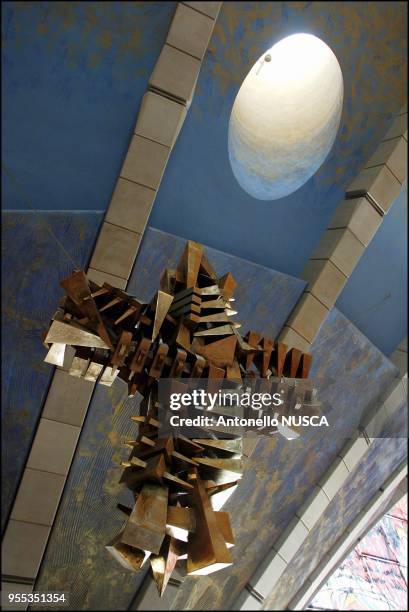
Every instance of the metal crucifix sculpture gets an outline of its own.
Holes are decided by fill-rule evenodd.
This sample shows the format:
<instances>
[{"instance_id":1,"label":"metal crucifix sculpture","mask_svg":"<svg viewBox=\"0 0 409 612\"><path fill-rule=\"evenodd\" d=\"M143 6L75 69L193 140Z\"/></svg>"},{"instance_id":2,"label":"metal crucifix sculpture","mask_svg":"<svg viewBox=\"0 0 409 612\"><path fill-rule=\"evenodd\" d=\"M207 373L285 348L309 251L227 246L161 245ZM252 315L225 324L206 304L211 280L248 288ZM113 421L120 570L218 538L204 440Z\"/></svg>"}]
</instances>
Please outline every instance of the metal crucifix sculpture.
<instances>
[{"instance_id":1,"label":"metal crucifix sculpture","mask_svg":"<svg viewBox=\"0 0 409 612\"><path fill-rule=\"evenodd\" d=\"M198 379L218 382L239 381L247 377L262 379L276 378L307 379L311 363L310 355L252 331L242 338L239 332L240 325L231 319L237 312L233 309L235 282L230 272L219 278L206 257L202 245L189 241L176 269L163 271L158 291L150 303L144 303L105 282L102 287L91 281L81 269L60 283L66 293L42 340L49 351L44 361L65 368L68 374L110 386L117 377L126 382L130 397L138 392L142 397L138 414L131 418L140 426L136 439L125 442L130 449L130 458L122 463L124 469L121 480L133 493L134 507L117 506L126 514L126 523L120 534L106 547L127 570L138 571L148 559L161 596L178 560L186 560L187 575L204 575L232 564L230 548L235 544L228 513L221 511L221 506L236 488L242 473L242 437L234 435L219 436L204 429L198 437L190 437L168 430L164 436L159 416L158 384L161 379L169 379L180 387Z\"/></svg>"}]
</instances>

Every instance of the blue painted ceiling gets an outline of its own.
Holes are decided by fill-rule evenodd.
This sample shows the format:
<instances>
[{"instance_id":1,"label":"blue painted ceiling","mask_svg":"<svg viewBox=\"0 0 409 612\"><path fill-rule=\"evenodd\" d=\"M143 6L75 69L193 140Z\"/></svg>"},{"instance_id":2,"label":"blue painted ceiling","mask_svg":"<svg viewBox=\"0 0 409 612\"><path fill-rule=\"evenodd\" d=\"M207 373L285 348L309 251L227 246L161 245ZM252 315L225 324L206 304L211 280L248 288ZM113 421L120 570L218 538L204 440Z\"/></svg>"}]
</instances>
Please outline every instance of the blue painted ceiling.
<instances>
[{"instance_id":1,"label":"blue painted ceiling","mask_svg":"<svg viewBox=\"0 0 409 612\"><path fill-rule=\"evenodd\" d=\"M406 86L406 2L224 2L202 69L189 115L173 151L149 221L152 226L293 275L299 274L351 179L360 171L403 103ZM3 185L3 209L106 210L128 145L141 99L166 35L175 7L175 2L4 2L3 7L3 160L21 187L4 178ZM247 72L262 53L280 39L295 32L308 32L322 38L336 54L344 76L345 96L341 126L333 150L317 174L291 196L272 202L255 200L238 186L228 162L227 139L228 122L234 98ZM373 288L382 276L382 289L363 298L356 297L360 283L353 276L339 304L349 316L357 316L359 307L382 292L399 297L385 301L382 312L391 320L402 320L402 274L389 274L386 266L379 266L369 252L365 272ZM402 223L406 204L395 205L382 229L383 241L396 246L395 231ZM390 330L378 335L376 322L364 331L386 352ZM400 246L390 250L396 272L404 265ZM392 334L399 335L407 324L402 323Z\"/></svg>"}]
</instances>

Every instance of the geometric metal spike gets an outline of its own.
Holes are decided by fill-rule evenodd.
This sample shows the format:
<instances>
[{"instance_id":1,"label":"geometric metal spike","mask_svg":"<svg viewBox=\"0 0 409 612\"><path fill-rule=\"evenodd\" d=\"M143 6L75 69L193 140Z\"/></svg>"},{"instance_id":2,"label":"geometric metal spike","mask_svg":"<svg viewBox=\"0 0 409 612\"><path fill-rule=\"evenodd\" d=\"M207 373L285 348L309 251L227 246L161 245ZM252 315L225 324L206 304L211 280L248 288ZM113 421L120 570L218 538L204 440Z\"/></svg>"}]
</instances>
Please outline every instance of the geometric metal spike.
<instances>
[{"instance_id":1,"label":"geometric metal spike","mask_svg":"<svg viewBox=\"0 0 409 612\"><path fill-rule=\"evenodd\" d=\"M76 271L69 277L59 283L64 289L67 295L73 303L78 311L89 321L93 331L97 332L102 339L112 351L113 347L110 336L107 331L103 322L99 311L94 300L91 296L91 291L88 279L83 270Z\"/></svg>"},{"instance_id":2,"label":"geometric metal spike","mask_svg":"<svg viewBox=\"0 0 409 612\"><path fill-rule=\"evenodd\" d=\"M201 445L206 447L210 447L234 454L242 454L242 437L237 438L229 439L193 439L193 441Z\"/></svg>"},{"instance_id":3,"label":"geometric metal spike","mask_svg":"<svg viewBox=\"0 0 409 612\"><path fill-rule=\"evenodd\" d=\"M200 272L211 278L212 280L217 281L217 275L213 267L210 263L203 251L202 254L200 266Z\"/></svg>"},{"instance_id":4,"label":"geometric metal spike","mask_svg":"<svg viewBox=\"0 0 409 612\"><path fill-rule=\"evenodd\" d=\"M160 428L160 422L153 418L150 418L146 416L142 415L137 415L139 416L132 416L130 417L133 421L141 423L146 423L154 427Z\"/></svg>"},{"instance_id":5,"label":"geometric metal spike","mask_svg":"<svg viewBox=\"0 0 409 612\"><path fill-rule=\"evenodd\" d=\"M70 323L53 320L46 336L45 342L50 343L62 343L74 346L80 346L109 349L109 347L99 336L80 326Z\"/></svg>"},{"instance_id":6,"label":"geometric metal spike","mask_svg":"<svg viewBox=\"0 0 409 612\"><path fill-rule=\"evenodd\" d=\"M121 316L114 321L114 325L117 325L124 320L138 311L138 310L136 307L132 306L126 310Z\"/></svg>"},{"instance_id":7,"label":"geometric metal spike","mask_svg":"<svg viewBox=\"0 0 409 612\"><path fill-rule=\"evenodd\" d=\"M194 287L197 283L197 279L200 267L203 252L203 248L201 244L189 240L186 244L185 248L176 272L176 280L185 284L186 288Z\"/></svg>"},{"instance_id":8,"label":"geometric metal spike","mask_svg":"<svg viewBox=\"0 0 409 612\"><path fill-rule=\"evenodd\" d=\"M210 336L219 335L229 335L233 333L232 325L221 325L223 326L214 327L210 329L199 331L194 333L195 338L196 337Z\"/></svg>"},{"instance_id":9,"label":"geometric metal spike","mask_svg":"<svg viewBox=\"0 0 409 612\"><path fill-rule=\"evenodd\" d=\"M84 375L84 379L87 380L96 382L104 367L104 365L103 364L92 361L91 361Z\"/></svg>"},{"instance_id":10,"label":"geometric metal spike","mask_svg":"<svg viewBox=\"0 0 409 612\"><path fill-rule=\"evenodd\" d=\"M110 366L106 366L104 370L100 379L99 383L106 386L111 386L118 375L119 374L119 370Z\"/></svg>"}]
</instances>

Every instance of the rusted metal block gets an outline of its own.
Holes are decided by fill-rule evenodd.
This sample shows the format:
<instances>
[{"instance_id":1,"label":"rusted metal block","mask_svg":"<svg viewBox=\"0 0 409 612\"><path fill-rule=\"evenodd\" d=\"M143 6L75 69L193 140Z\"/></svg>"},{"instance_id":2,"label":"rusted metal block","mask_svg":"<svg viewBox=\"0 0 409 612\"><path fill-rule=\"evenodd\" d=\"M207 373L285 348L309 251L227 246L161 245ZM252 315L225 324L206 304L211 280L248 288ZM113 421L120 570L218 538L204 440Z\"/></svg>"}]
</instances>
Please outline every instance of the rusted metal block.
<instances>
[{"instance_id":1,"label":"rusted metal block","mask_svg":"<svg viewBox=\"0 0 409 612\"><path fill-rule=\"evenodd\" d=\"M133 510L122 534L121 542L130 546L158 554L165 536L165 531L167 515L168 497L168 488L164 486L160 486L146 482L143 486L138 496Z\"/></svg>"},{"instance_id":2,"label":"rusted metal block","mask_svg":"<svg viewBox=\"0 0 409 612\"><path fill-rule=\"evenodd\" d=\"M307 379L308 377L312 362L312 357L311 355L307 353L303 353L300 362L296 375L297 378Z\"/></svg>"},{"instance_id":3,"label":"rusted metal block","mask_svg":"<svg viewBox=\"0 0 409 612\"><path fill-rule=\"evenodd\" d=\"M148 458L144 458L144 462L146 463L146 467L138 469L133 469L133 467L126 467L119 482L124 482L129 489L134 489L144 482L157 482L162 484L164 474L166 469L166 465L164 457L162 453L160 453ZM142 457L138 456L136 457L140 459Z\"/></svg>"},{"instance_id":4,"label":"rusted metal block","mask_svg":"<svg viewBox=\"0 0 409 612\"><path fill-rule=\"evenodd\" d=\"M206 365L206 360L201 356L196 354L195 356L195 360L192 368L190 378L194 379L199 378L200 378Z\"/></svg>"},{"instance_id":5,"label":"rusted metal block","mask_svg":"<svg viewBox=\"0 0 409 612\"><path fill-rule=\"evenodd\" d=\"M88 320L90 325L99 335L112 351L113 345L94 300L91 296L91 292L87 278L84 272L80 270L74 273L69 277L59 283L65 290L67 294Z\"/></svg>"}]
</instances>

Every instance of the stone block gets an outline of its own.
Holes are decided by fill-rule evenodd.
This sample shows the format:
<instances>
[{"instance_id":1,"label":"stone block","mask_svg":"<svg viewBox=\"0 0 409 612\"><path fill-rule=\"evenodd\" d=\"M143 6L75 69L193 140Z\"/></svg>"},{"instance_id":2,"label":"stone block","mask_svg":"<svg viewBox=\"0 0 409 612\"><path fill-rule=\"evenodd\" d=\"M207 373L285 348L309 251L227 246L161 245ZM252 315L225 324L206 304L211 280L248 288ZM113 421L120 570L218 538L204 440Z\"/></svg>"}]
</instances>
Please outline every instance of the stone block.
<instances>
[{"instance_id":1,"label":"stone block","mask_svg":"<svg viewBox=\"0 0 409 612\"><path fill-rule=\"evenodd\" d=\"M339 455L343 460L349 471L352 471L365 455L369 447L367 442L364 437L358 437L349 441L340 452Z\"/></svg>"},{"instance_id":2,"label":"stone block","mask_svg":"<svg viewBox=\"0 0 409 612\"><path fill-rule=\"evenodd\" d=\"M81 427L83 423L95 384L91 382L83 379L74 377L65 372L60 370L56 370L47 396L42 415L45 418L69 424L74 426Z\"/></svg>"},{"instance_id":3,"label":"stone block","mask_svg":"<svg viewBox=\"0 0 409 612\"><path fill-rule=\"evenodd\" d=\"M378 397L379 404L383 404L386 408L389 415L390 415L403 404L407 402L407 392L404 378L395 378L387 387Z\"/></svg>"},{"instance_id":4,"label":"stone block","mask_svg":"<svg viewBox=\"0 0 409 612\"><path fill-rule=\"evenodd\" d=\"M288 348L296 348L305 352L309 352L310 347L310 343L304 338L299 334L287 325L283 327L283 328L278 338L283 343L287 344Z\"/></svg>"},{"instance_id":5,"label":"stone block","mask_svg":"<svg viewBox=\"0 0 409 612\"><path fill-rule=\"evenodd\" d=\"M351 275L363 252L365 247L348 228L342 229L329 229L326 231L317 247L312 254L311 259L325 260L328 259L347 277Z\"/></svg>"},{"instance_id":6,"label":"stone block","mask_svg":"<svg viewBox=\"0 0 409 612\"><path fill-rule=\"evenodd\" d=\"M276 550L271 549L256 570L249 581L249 583L254 590L260 595L265 598L270 592L280 579L287 566L287 563Z\"/></svg>"},{"instance_id":7,"label":"stone block","mask_svg":"<svg viewBox=\"0 0 409 612\"><path fill-rule=\"evenodd\" d=\"M24 582L12 582L2 581L1 585L2 599L1 606L3 610L26 610L29 604L25 602L16 603L15 601L9 601L7 596L10 594L28 594L32 593L34 585L33 583L29 584Z\"/></svg>"},{"instance_id":8,"label":"stone block","mask_svg":"<svg viewBox=\"0 0 409 612\"><path fill-rule=\"evenodd\" d=\"M280 556L286 563L290 563L309 533L309 529L303 524L296 515L291 521L279 539L274 545L274 549L278 552Z\"/></svg>"},{"instance_id":9,"label":"stone block","mask_svg":"<svg viewBox=\"0 0 409 612\"><path fill-rule=\"evenodd\" d=\"M117 288L122 289L126 289L127 283L127 279L116 276L94 269L90 267L87 271L87 276L92 280L99 285L103 285L104 282L106 282Z\"/></svg>"}]
</instances>

